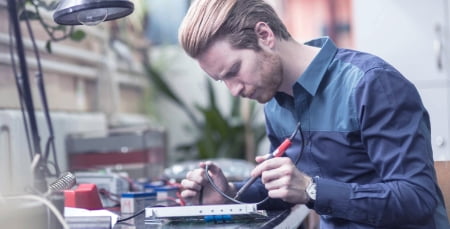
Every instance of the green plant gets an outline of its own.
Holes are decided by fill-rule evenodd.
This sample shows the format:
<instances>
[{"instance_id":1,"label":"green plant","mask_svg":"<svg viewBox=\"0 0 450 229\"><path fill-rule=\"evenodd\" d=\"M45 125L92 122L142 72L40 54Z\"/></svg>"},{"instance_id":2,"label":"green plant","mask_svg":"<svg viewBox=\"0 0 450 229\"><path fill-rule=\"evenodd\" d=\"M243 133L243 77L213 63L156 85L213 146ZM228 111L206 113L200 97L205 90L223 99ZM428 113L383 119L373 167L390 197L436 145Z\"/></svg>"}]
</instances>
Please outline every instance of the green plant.
<instances>
[{"instance_id":1,"label":"green plant","mask_svg":"<svg viewBox=\"0 0 450 229\"><path fill-rule=\"evenodd\" d=\"M198 120L191 107L187 106L185 102L179 98L164 80L160 72L148 64L144 64L147 74L157 90L181 108L191 120L194 125L194 129L196 136L193 142L178 145L177 150L187 153L194 154L195 159L218 158L230 158L253 159L255 150L265 135L265 129L264 124L258 124L255 120L257 115L255 102L250 101L250 106L248 110L247 118L245 119L240 107L243 100L237 97L232 98L231 111L227 114L223 114L217 105L214 91L210 81L207 80L207 89L208 103L206 106L194 105L195 110L201 114L201 120Z\"/></svg>"},{"instance_id":2,"label":"green plant","mask_svg":"<svg viewBox=\"0 0 450 229\"><path fill-rule=\"evenodd\" d=\"M70 26L58 25L53 22L47 22L41 15L41 10L50 11L55 9L58 1L49 1L51 2L40 0L27 0L23 1L18 1L23 4L18 5L18 12L20 20L35 20L39 22L49 37L49 39L46 44L46 48L49 53L52 53L51 42L55 42L67 39L70 39L74 41L80 41L85 38L86 35L84 31L79 29L74 29L74 26Z\"/></svg>"}]
</instances>

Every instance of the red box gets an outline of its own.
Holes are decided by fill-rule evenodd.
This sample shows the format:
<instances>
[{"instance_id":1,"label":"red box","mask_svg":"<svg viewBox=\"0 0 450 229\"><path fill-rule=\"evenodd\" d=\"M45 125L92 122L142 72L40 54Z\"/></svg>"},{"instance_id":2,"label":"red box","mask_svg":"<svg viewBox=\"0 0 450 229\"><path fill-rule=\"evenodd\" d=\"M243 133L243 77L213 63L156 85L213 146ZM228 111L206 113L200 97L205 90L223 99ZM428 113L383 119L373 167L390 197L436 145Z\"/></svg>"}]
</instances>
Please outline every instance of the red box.
<instances>
[{"instance_id":1,"label":"red box","mask_svg":"<svg viewBox=\"0 0 450 229\"><path fill-rule=\"evenodd\" d=\"M80 208L91 210L98 210L103 208L99 195L97 188L95 184L80 184L76 189L72 190L64 190L65 203L65 207L69 207Z\"/></svg>"}]
</instances>

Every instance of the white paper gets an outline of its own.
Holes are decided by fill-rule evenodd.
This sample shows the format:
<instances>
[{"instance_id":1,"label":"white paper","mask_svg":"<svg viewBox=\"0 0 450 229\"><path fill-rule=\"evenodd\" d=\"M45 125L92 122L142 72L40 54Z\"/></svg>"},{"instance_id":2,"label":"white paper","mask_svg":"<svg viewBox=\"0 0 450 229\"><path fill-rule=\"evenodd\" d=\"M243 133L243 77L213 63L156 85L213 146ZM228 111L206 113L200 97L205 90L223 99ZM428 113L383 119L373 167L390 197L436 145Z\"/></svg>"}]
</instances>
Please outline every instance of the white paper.
<instances>
[{"instance_id":1,"label":"white paper","mask_svg":"<svg viewBox=\"0 0 450 229\"><path fill-rule=\"evenodd\" d=\"M65 207L64 210L64 215L65 217L78 216L110 216L111 218L111 227L113 227L117 222L119 216L116 214L110 211L106 210L91 210L79 208Z\"/></svg>"}]
</instances>

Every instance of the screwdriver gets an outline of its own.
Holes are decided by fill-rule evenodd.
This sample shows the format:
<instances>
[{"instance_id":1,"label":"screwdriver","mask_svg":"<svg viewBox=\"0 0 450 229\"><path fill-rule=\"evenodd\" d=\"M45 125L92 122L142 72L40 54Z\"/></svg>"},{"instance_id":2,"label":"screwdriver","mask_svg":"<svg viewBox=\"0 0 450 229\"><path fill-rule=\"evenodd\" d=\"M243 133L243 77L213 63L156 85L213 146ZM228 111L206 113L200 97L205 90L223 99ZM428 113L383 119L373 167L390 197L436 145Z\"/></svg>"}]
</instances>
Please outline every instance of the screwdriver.
<instances>
[{"instance_id":1,"label":"screwdriver","mask_svg":"<svg viewBox=\"0 0 450 229\"><path fill-rule=\"evenodd\" d=\"M300 127L300 121L297 125L295 130L290 137L286 139L271 153L265 155L265 160L267 160L275 157L279 157L283 156L284 152L291 146L292 142L292 141L298 132ZM243 193L255 182L258 177L251 177L239 190L234 197L234 199L238 199L242 193Z\"/></svg>"}]
</instances>

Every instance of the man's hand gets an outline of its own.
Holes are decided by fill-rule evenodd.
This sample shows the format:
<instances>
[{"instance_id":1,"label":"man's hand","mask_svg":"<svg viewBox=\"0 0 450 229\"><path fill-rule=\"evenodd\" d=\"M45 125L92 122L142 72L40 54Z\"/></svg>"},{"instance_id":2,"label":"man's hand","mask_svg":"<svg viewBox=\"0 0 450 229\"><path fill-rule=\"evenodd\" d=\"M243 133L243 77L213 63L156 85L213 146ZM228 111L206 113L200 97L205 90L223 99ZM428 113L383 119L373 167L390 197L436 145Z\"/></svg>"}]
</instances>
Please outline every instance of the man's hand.
<instances>
[{"instance_id":1,"label":"man's hand","mask_svg":"<svg viewBox=\"0 0 450 229\"><path fill-rule=\"evenodd\" d=\"M233 196L236 191L233 185L228 182L221 169L215 164L209 161L200 163L200 168L194 170L187 173L186 178L181 181L182 189L181 195L188 203L195 204L222 204L228 202L223 196L214 190L207 178L205 172L206 172L205 168L208 166L209 175L218 188L228 195Z\"/></svg>"},{"instance_id":2,"label":"man's hand","mask_svg":"<svg viewBox=\"0 0 450 229\"><path fill-rule=\"evenodd\" d=\"M265 156L260 156L255 159L259 163L253 170L251 174L253 176L261 176L262 183L263 183L268 191L268 195L272 198L278 198L290 203L299 204L305 204L308 200L305 190L312 178L297 169L290 158L286 157L277 157L267 160Z\"/></svg>"}]
</instances>

